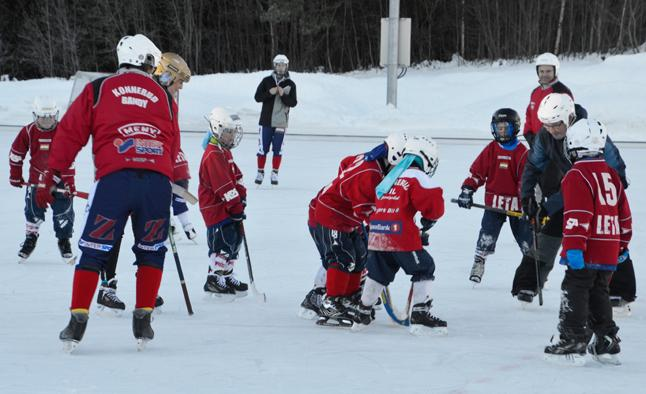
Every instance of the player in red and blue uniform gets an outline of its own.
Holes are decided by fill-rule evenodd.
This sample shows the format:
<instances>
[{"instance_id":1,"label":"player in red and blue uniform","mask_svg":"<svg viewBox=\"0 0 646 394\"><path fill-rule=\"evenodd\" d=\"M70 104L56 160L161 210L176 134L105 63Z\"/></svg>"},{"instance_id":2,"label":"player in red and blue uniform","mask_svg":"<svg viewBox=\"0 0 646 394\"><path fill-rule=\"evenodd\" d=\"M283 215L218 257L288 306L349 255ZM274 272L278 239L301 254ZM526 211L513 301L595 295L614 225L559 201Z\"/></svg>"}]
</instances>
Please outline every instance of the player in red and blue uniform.
<instances>
[{"instance_id":1,"label":"player in red and blue uniform","mask_svg":"<svg viewBox=\"0 0 646 394\"><path fill-rule=\"evenodd\" d=\"M430 330L438 334L446 332L447 323L431 314L431 284L434 279L435 265L433 258L423 247L420 231L414 220L416 213L421 213L422 233L428 230L444 215L444 202L441 187L432 187L431 178L439 163L437 146L432 139L424 137L408 137L403 154L414 156L414 161L397 179L388 192L376 201L376 209L369 221L368 259L367 268L368 272L360 302L354 312L354 330L371 323L372 310L384 288L393 281L400 267L411 277L413 292L412 296L411 333L416 334Z\"/></svg>"},{"instance_id":2,"label":"player in red and blue uniform","mask_svg":"<svg viewBox=\"0 0 646 394\"><path fill-rule=\"evenodd\" d=\"M174 160L179 152L180 140L176 106L170 94L151 77L162 53L146 36L139 35L123 37L117 45L119 69L116 74L90 82L70 107L59 124L58 135L52 146L47 169L42 176L36 198L41 207L52 202L51 190L56 176L69 167L80 150L92 136L96 183L88 201L86 222L79 244L82 254L74 274L70 322L59 336L71 351L82 338L87 324L89 308L102 270L114 245L122 236L127 220L131 217L134 236L133 252L136 258L136 302L133 314L133 333L140 347L153 338L154 333L150 325L152 312L161 280L168 234Z\"/></svg>"},{"instance_id":3,"label":"player in red and blue uniform","mask_svg":"<svg viewBox=\"0 0 646 394\"><path fill-rule=\"evenodd\" d=\"M527 157L528 149L518 141L517 136L520 129L520 118L517 112L510 108L502 108L493 113L491 120L491 130L494 140L486 146L470 167L470 176L463 182L458 202L459 207L470 209L473 203L473 195L478 188L485 185L485 205L506 210L520 211L521 207L519 195L521 177ZM482 218L481 227L476 245L474 262L468 279L479 284L484 273L486 257L495 252L496 243L502 227L507 219L506 215L491 211L485 210ZM509 222L513 235L523 254L529 253L532 241L532 234L528 221L515 217L510 217Z\"/></svg>"},{"instance_id":4,"label":"player in red and blue uniform","mask_svg":"<svg viewBox=\"0 0 646 394\"><path fill-rule=\"evenodd\" d=\"M46 170L50 149L57 131L59 109L54 100L48 97L37 97L34 101L33 109L34 121L21 129L13 142L9 155L10 173L10 185L19 188L26 186L25 203L26 237L18 254L22 261L28 258L35 248L39 235L39 227L45 220L45 210L37 205L35 199L36 186L42 173ZM75 172L73 162L70 168L62 171L58 184L59 188L69 187L65 192L55 192L52 205L54 230L58 241L59 250L64 261L69 263L73 256L70 241L73 232L74 214L72 199ZM30 155L28 183L23 180L23 161L28 153Z\"/></svg>"},{"instance_id":5,"label":"player in red and blue uniform","mask_svg":"<svg viewBox=\"0 0 646 394\"><path fill-rule=\"evenodd\" d=\"M561 306L559 314L559 340L545 348L545 357L550 360L568 361L578 365L584 364L586 349L594 358L603 363L618 364L617 355L620 351L619 340L617 336L618 328L614 321L609 295L609 283L617 266L628 258L628 244L632 235L632 224L630 207L620 177L617 172L608 165L604 157L607 135L604 125L593 119L583 119L568 129L564 144L569 158L574 164L561 181L564 205L563 235L561 263L568 266L561 287ZM595 337L588 346L591 334Z\"/></svg>"}]
</instances>

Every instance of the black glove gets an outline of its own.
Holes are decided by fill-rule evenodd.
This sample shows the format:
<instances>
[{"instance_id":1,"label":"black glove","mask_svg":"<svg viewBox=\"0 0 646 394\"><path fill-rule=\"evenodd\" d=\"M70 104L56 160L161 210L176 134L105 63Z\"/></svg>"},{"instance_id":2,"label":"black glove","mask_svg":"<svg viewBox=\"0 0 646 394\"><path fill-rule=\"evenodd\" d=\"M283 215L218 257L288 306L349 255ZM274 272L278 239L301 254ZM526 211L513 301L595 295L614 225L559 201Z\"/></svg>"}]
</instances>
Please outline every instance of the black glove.
<instances>
[{"instance_id":1,"label":"black glove","mask_svg":"<svg viewBox=\"0 0 646 394\"><path fill-rule=\"evenodd\" d=\"M420 234L422 246L428 246L429 244L429 234L423 231Z\"/></svg>"},{"instance_id":2,"label":"black glove","mask_svg":"<svg viewBox=\"0 0 646 394\"><path fill-rule=\"evenodd\" d=\"M239 212L241 213L232 213L230 216L231 220L235 222L240 222L246 219L246 216L244 212Z\"/></svg>"},{"instance_id":3,"label":"black glove","mask_svg":"<svg viewBox=\"0 0 646 394\"><path fill-rule=\"evenodd\" d=\"M435 225L437 221L435 220L425 219L427 218L422 217L420 221L422 226L420 230L424 233L430 229Z\"/></svg>"},{"instance_id":4,"label":"black glove","mask_svg":"<svg viewBox=\"0 0 646 394\"><path fill-rule=\"evenodd\" d=\"M522 208L524 215L525 215L530 219L531 219L535 218L538 213L539 209L538 205L534 197L530 196L531 197L523 197L521 201L522 203Z\"/></svg>"},{"instance_id":5,"label":"black glove","mask_svg":"<svg viewBox=\"0 0 646 394\"><path fill-rule=\"evenodd\" d=\"M463 208L470 209L473 203L473 196L474 190L471 188L466 186L462 188L461 193L458 198L457 201L459 207Z\"/></svg>"}]
</instances>

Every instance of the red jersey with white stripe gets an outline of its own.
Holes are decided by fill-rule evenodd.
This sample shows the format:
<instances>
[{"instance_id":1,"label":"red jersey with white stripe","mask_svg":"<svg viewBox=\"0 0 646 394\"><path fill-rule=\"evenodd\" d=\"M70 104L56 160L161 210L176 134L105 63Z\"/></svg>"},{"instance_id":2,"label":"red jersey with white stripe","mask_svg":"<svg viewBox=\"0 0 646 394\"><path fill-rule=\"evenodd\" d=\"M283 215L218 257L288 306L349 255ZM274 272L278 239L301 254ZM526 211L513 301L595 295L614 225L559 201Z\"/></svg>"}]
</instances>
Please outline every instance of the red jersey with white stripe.
<instances>
[{"instance_id":1,"label":"red jersey with white stripe","mask_svg":"<svg viewBox=\"0 0 646 394\"><path fill-rule=\"evenodd\" d=\"M348 164L331 183L325 187L318 197L316 205L315 216L315 221L327 228L344 232L351 232L357 229L373 213L376 196L375 189L384 177L384 171L378 160L372 161L364 161L364 154L350 156L343 159L342 164Z\"/></svg>"},{"instance_id":2,"label":"red jersey with white stripe","mask_svg":"<svg viewBox=\"0 0 646 394\"><path fill-rule=\"evenodd\" d=\"M29 176L28 183L33 184L37 184L40 176L47 168L47 163L52 143L57 131L58 126L52 130L46 131L39 129L34 121L20 130L11 147L10 154L10 166L22 168L24 159L29 152L30 157L29 166ZM61 172L63 181L69 185L73 185L75 172L73 162L68 168Z\"/></svg>"},{"instance_id":3,"label":"red jersey with white stripe","mask_svg":"<svg viewBox=\"0 0 646 394\"><path fill-rule=\"evenodd\" d=\"M483 150L470 167L470 175L463 183L462 187L467 186L475 190L485 184L485 205L508 210L519 211L521 206L519 202L521 178L527 158L528 150L521 142L512 150L505 149L497 141L492 141Z\"/></svg>"},{"instance_id":4,"label":"red jersey with white stripe","mask_svg":"<svg viewBox=\"0 0 646 394\"><path fill-rule=\"evenodd\" d=\"M57 137L53 143L48 162L49 168L60 171L69 168L80 149L87 144L89 137L93 137L92 148L97 179L116 171L124 169L145 169L161 173L172 179L174 162L180 148L180 138L177 120L177 107L169 94L149 75L137 69L120 69L117 74L88 83L71 105L58 126Z\"/></svg>"},{"instance_id":5,"label":"red jersey with white stripe","mask_svg":"<svg viewBox=\"0 0 646 394\"><path fill-rule=\"evenodd\" d=\"M242 201L246 199L246 189L242 183L242 173L234 161L230 150L224 149L217 144L209 143L204 152L200 165L198 195L200 209L207 228L225 221L233 214L240 214L245 210Z\"/></svg>"},{"instance_id":6,"label":"red jersey with white stripe","mask_svg":"<svg viewBox=\"0 0 646 394\"><path fill-rule=\"evenodd\" d=\"M563 239L561 256L565 257L568 250L579 249L584 251L584 260L587 268L609 270L615 270L620 249L627 247L632 235L632 224L630 207L618 174L602 159L581 159L567 172L561 183L561 189L563 194L564 206Z\"/></svg>"},{"instance_id":7,"label":"red jersey with white stripe","mask_svg":"<svg viewBox=\"0 0 646 394\"><path fill-rule=\"evenodd\" d=\"M409 168L396 180L389 192L376 201L376 210L370 218L368 249L378 251L413 251L422 249L420 231L414 220L416 213L420 212L423 217L430 220L437 220L444 215L444 202L442 188L432 186L430 177L418 168Z\"/></svg>"},{"instance_id":8,"label":"red jersey with white stripe","mask_svg":"<svg viewBox=\"0 0 646 394\"><path fill-rule=\"evenodd\" d=\"M181 149L180 149L174 164L173 171L173 181L187 180L191 178L189 168L188 162L184 153Z\"/></svg>"}]
</instances>

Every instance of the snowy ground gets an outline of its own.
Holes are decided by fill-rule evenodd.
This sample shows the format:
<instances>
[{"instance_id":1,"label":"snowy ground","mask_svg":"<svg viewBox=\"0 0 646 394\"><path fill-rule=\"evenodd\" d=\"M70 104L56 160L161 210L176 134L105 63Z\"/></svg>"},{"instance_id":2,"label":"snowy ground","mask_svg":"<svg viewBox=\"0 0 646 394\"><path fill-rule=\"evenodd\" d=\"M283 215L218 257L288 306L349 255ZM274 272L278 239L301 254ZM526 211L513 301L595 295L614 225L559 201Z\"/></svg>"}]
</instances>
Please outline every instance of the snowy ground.
<instances>
[{"instance_id":1,"label":"snowy ground","mask_svg":"<svg viewBox=\"0 0 646 394\"><path fill-rule=\"evenodd\" d=\"M247 228L257 286L269 296L265 305L250 297L226 305L205 299L202 292L207 266L204 230L201 226L198 246L182 240L178 247L196 315L187 316L172 256L168 254L161 294L167 302L153 324L157 336L144 352L138 354L132 337L130 312L134 301L134 275L131 234L126 237L118 268L119 294L129 307L122 317L99 316L94 307L84 340L73 356L63 354L57 335L67 322L73 269L60 262L49 217L43 228L37 249L25 265L17 265L15 255L23 236L22 192L0 183L0 193L6 196L1 226L5 256L0 267L0 393L49 393L140 392L143 385L156 392L279 393L316 392L348 392L387 393L395 392L470 393L555 392L584 393L618 392L636 392L643 382L646 314L639 300L634 306L634 316L620 320L623 367L603 367L592 362L582 369L558 367L542 361L542 350L555 330L559 300L558 288L564 269L556 266L545 292L545 306L522 311L509 293L512 276L520 255L505 227L496 254L489 261L483 284L474 290L467 279L481 211L466 211L448 203L446 215L431 232L431 251L437 265L434 293L435 313L450 323L448 337L412 337L406 330L390 323L382 311L373 326L361 333L320 327L296 317L297 306L309 288L318 265L315 249L306 230L307 203L320 186L331 180L341 156L370 149L378 140L291 137L288 142L280 188L250 187ZM445 188L445 198L455 197L471 159L480 151L482 143L441 143L441 164L434 181ZM636 231L632 247L639 284L646 274L642 264L645 211L641 202L646 194L644 183L636 181L630 189ZM234 153L248 180L254 172L256 141L248 137ZM77 163L79 189L90 188L92 168L88 151L84 149ZM634 176L646 161L639 146L622 146L622 152ZM183 136L183 144L196 172L201 151L198 135ZM395 298L403 304L408 285L407 277L399 276L394 285ZM76 239L82 226L83 200L76 200ZM8 151L14 133L0 132L0 150ZM243 255L237 272L241 278L247 278ZM201 224L198 210L191 211L195 224Z\"/></svg>"},{"instance_id":2,"label":"snowy ground","mask_svg":"<svg viewBox=\"0 0 646 394\"><path fill-rule=\"evenodd\" d=\"M190 211L200 233L198 246L183 239L177 243L196 315L187 316L173 260L169 253L160 293L167 302L153 324L157 336L144 353L136 353L129 315L134 301L134 273L131 235L127 233L118 268L119 294L129 307L123 317L99 316L94 307L85 338L73 356L63 354L57 336L67 322L73 267L61 264L49 218L42 228L38 247L28 262L18 266L16 253L24 236L23 193L0 181L0 193L6 196L0 225L6 257L0 263L0 393L90 393L141 392L145 388L159 392L273 393L326 392L390 393L396 392L465 393L577 393L638 392L646 365L646 311L640 298L634 305L632 317L620 319L623 367L602 367L592 362L580 369L556 367L542 361L542 349L556 329L559 300L559 287L564 269L557 265L547 285L544 307L522 311L509 293L513 272L521 257L507 228L503 230L496 255L489 260L483 283L475 290L467 279L482 211L463 211L448 202L446 215L431 232L431 252L437 264L433 311L450 324L447 338L416 338L389 322L382 312L368 330L358 333L319 327L295 317L299 304L310 287L319 262L306 228L307 203L319 188L331 180L343 155L366 151L377 143L378 139L301 137L287 136L280 187L250 187L247 232L258 287L268 295L268 304L260 304L250 297L231 304L218 304L204 298L202 290L207 268L205 233L197 208ZM523 113L536 80L532 64L456 68L452 65L411 71L399 84L399 110L384 108L385 81L383 72L362 72L339 75L293 73L299 89L299 105L292 113L291 133L385 135L394 129L445 137L489 137L488 124L492 112L500 106L511 106ZM563 62L562 79L594 116L606 122L615 139L646 141L646 113L643 109L646 76L643 72L646 54ZM264 73L197 76L184 89L180 108L182 129L203 129L202 117L215 105L225 105L241 113L247 131L253 133L260 108L252 99L254 89ZM65 108L72 81L50 79L0 83L0 124L18 125L30 122L30 103L36 94L53 94ZM632 182L629 192L634 217L634 240L631 246L640 294L646 273L643 267L646 188L638 171L646 165L643 144L620 145ZM445 199L456 197L469 165L485 142L441 141L441 165L433 181L445 188ZM234 154L249 184L255 172L256 138L248 134ZM89 190L93 171L89 149L83 150L77 162L77 188ZM195 177L201 153L200 135L183 134L183 146ZM0 151L8 152L17 129L0 126ZM393 284L394 297L403 304L409 281L402 276ZM82 227L84 202L76 200L76 241ZM247 278L243 255L237 273Z\"/></svg>"}]
</instances>

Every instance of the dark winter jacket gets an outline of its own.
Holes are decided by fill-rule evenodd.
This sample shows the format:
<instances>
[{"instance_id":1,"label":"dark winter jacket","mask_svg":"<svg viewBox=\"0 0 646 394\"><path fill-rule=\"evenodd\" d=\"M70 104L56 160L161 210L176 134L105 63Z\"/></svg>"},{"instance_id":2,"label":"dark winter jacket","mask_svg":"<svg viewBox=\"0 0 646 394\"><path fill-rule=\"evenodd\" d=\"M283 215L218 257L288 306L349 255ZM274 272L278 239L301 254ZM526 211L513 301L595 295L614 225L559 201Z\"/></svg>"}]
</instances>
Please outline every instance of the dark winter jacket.
<instances>
[{"instance_id":1,"label":"dark winter jacket","mask_svg":"<svg viewBox=\"0 0 646 394\"><path fill-rule=\"evenodd\" d=\"M563 146L563 140L556 140L545 128L541 128L530 151L524 170L521 183L521 198L533 196L535 192L534 188L540 180L543 197L548 199L544 205L549 215L563 209L563 202L561 192L561 181L568 170L572 167L572 163L566 158ZM626 166L617 148L608 136L604 150L605 159L609 166L617 171L625 189L628 186L625 171ZM587 111L577 103L575 107L577 120L587 118Z\"/></svg>"},{"instance_id":2,"label":"dark winter jacket","mask_svg":"<svg viewBox=\"0 0 646 394\"><path fill-rule=\"evenodd\" d=\"M288 71L286 72L284 78L278 82L275 72L262 80L257 89L254 97L257 102L262 103L262 108L259 123L260 126L286 128L288 124L289 108L297 106L297 99L296 84L290 79ZM277 94L273 95L268 90L278 85L286 91L282 96Z\"/></svg>"}]
</instances>

